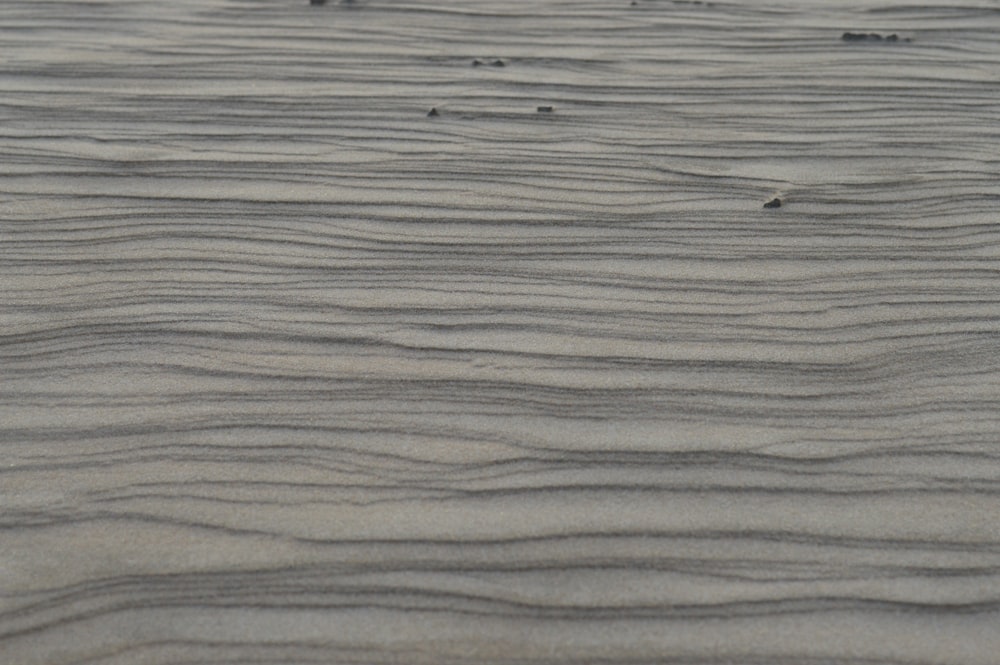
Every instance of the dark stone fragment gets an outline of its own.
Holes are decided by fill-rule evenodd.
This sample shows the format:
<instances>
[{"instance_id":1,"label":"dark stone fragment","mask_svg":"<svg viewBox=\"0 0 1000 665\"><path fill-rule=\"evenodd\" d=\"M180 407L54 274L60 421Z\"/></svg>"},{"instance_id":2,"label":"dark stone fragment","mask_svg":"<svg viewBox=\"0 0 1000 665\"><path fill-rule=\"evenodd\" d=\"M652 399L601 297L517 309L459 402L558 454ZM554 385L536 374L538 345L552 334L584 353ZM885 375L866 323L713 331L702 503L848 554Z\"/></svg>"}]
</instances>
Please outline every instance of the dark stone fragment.
<instances>
[{"instance_id":1,"label":"dark stone fragment","mask_svg":"<svg viewBox=\"0 0 1000 665\"><path fill-rule=\"evenodd\" d=\"M879 33L864 33L844 32L841 39L846 42L889 42L893 43L898 42L911 42L911 38L901 38L898 34L894 33L888 35L884 37Z\"/></svg>"},{"instance_id":2,"label":"dark stone fragment","mask_svg":"<svg viewBox=\"0 0 1000 665\"><path fill-rule=\"evenodd\" d=\"M769 201L763 205L763 208L768 209L775 208L779 208L782 206L782 202L780 198L774 198L770 201Z\"/></svg>"},{"instance_id":3,"label":"dark stone fragment","mask_svg":"<svg viewBox=\"0 0 1000 665\"><path fill-rule=\"evenodd\" d=\"M542 113L552 113L554 109L553 110L553 106L538 106L537 108L537 112Z\"/></svg>"},{"instance_id":4,"label":"dark stone fragment","mask_svg":"<svg viewBox=\"0 0 1000 665\"><path fill-rule=\"evenodd\" d=\"M495 67L505 67L506 65L503 60L497 59L492 62L491 65Z\"/></svg>"},{"instance_id":5,"label":"dark stone fragment","mask_svg":"<svg viewBox=\"0 0 1000 665\"><path fill-rule=\"evenodd\" d=\"M440 115L436 108L436 107L430 110L427 114L428 117L437 117Z\"/></svg>"},{"instance_id":6,"label":"dark stone fragment","mask_svg":"<svg viewBox=\"0 0 1000 665\"><path fill-rule=\"evenodd\" d=\"M478 59L474 59L472 62L472 66L474 67L478 67L483 65L483 62Z\"/></svg>"},{"instance_id":7,"label":"dark stone fragment","mask_svg":"<svg viewBox=\"0 0 1000 665\"><path fill-rule=\"evenodd\" d=\"M871 41L880 41L883 37L877 33L862 33L844 32L841 39L848 42Z\"/></svg>"}]
</instances>

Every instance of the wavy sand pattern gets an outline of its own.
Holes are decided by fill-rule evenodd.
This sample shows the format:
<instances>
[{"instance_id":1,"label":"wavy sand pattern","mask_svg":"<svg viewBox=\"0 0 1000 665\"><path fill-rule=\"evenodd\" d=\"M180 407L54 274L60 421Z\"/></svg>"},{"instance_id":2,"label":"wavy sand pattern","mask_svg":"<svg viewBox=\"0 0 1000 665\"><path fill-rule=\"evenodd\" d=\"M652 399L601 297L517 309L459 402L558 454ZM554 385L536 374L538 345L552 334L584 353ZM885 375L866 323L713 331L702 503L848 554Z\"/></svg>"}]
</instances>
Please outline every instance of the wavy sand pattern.
<instances>
[{"instance_id":1,"label":"wavy sand pattern","mask_svg":"<svg viewBox=\"0 0 1000 665\"><path fill-rule=\"evenodd\" d=\"M1000 3L983 0L909 2L767 2L372 0L311 6L305 0L3 1L0 11L0 655L17 665L392 663L864 665L995 664L1000 641ZM898 34L898 40L841 39L842 32Z\"/></svg>"}]
</instances>

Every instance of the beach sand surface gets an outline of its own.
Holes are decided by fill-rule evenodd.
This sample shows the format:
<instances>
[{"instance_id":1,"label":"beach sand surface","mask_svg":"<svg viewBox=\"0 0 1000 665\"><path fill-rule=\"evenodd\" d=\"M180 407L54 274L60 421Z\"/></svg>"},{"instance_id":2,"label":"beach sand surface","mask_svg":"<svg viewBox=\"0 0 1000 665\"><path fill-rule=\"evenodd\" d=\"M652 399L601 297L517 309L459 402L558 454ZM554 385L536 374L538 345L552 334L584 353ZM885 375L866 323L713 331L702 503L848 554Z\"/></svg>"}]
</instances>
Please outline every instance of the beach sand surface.
<instances>
[{"instance_id":1,"label":"beach sand surface","mask_svg":"<svg viewBox=\"0 0 1000 665\"><path fill-rule=\"evenodd\" d=\"M247 664L996 665L1000 645L1000 3L982 0L807 2L360 0L313 6L304 0L2 1L0 20L0 662L22 665Z\"/></svg>"}]
</instances>

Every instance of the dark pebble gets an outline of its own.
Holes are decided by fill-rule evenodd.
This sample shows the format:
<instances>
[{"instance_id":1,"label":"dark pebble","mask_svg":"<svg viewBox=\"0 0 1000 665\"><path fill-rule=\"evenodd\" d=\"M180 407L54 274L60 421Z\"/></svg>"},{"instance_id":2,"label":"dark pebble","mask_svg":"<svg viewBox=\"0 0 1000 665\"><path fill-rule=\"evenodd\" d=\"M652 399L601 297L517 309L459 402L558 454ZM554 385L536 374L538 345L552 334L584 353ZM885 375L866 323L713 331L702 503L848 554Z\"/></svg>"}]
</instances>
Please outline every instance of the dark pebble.
<instances>
[{"instance_id":1,"label":"dark pebble","mask_svg":"<svg viewBox=\"0 0 1000 665\"><path fill-rule=\"evenodd\" d=\"M841 39L846 42L888 42L892 43L899 42L910 42L911 38L901 38L895 33L883 37L880 33L864 33L844 32Z\"/></svg>"},{"instance_id":2,"label":"dark pebble","mask_svg":"<svg viewBox=\"0 0 1000 665\"><path fill-rule=\"evenodd\" d=\"M842 40L847 42L870 41L880 41L882 38L880 34L876 33L863 33L845 32L842 36Z\"/></svg>"},{"instance_id":3,"label":"dark pebble","mask_svg":"<svg viewBox=\"0 0 1000 665\"><path fill-rule=\"evenodd\" d=\"M483 62L478 59L474 59L472 62L472 66L474 67L478 67L483 65Z\"/></svg>"},{"instance_id":4,"label":"dark pebble","mask_svg":"<svg viewBox=\"0 0 1000 665\"><path fill-rule=\"evenodd\" d=\"M436 108L436 107L430 110L427 114L428 117L437 117L440 115Z\"/></svg>"},{"instance_id":5,"label":"dark pebble","mask_svg":"<svg viewBox=\"0 0 1000 665\"><path fill-rule=\"evenodd\" d=\"M492 66L497 67L505 67L506 65L503 60L498 59L491 62Z\"/></svg>"},{"instance_id":6,"label":"dark pebble","mask_svg":"<svg viewBox=\"0 0 1000 665\"><path fill-rule=\"evenodd\" d=\"M537 112L542 113L552 113L553 111L553 106L538 106L537 108Z\"/></svg>"},{"instance_id":7,"label":"dark pebble","mask_svg":"<svg viewBox=\"0 0 1000 665\"><path fill-rule=\"evenodd\" d=\"M780 198L773 198L773 199L764 204L762 208L768 209L775 208L779 208L782 206L782 202Z\"/></svg>"}]
</instances>

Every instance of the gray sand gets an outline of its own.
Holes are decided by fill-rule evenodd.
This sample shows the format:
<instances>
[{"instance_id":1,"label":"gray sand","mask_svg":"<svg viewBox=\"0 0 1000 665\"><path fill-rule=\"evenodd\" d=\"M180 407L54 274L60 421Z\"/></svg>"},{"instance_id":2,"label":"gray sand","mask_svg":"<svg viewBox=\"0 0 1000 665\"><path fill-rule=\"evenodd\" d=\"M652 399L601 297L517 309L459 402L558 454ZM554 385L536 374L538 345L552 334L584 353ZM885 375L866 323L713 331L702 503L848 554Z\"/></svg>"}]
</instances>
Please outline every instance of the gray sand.
<instances>
[{"instance_id":1,"label":"gray sand","mask_svg":"<svg viewBox=\"0 0 1000 665\"><path fill-rule=\"evenodd\" d=\"M994 665L1000 650L1000 287L998 264L1000 14L994 2L735 3L373 0L312 6L305 0L58 2L0 2L0 655L7 664L260 663L642 663ZM843 32L899 34L898 41L842 40Z\"/></svg>"}]
</instances>

